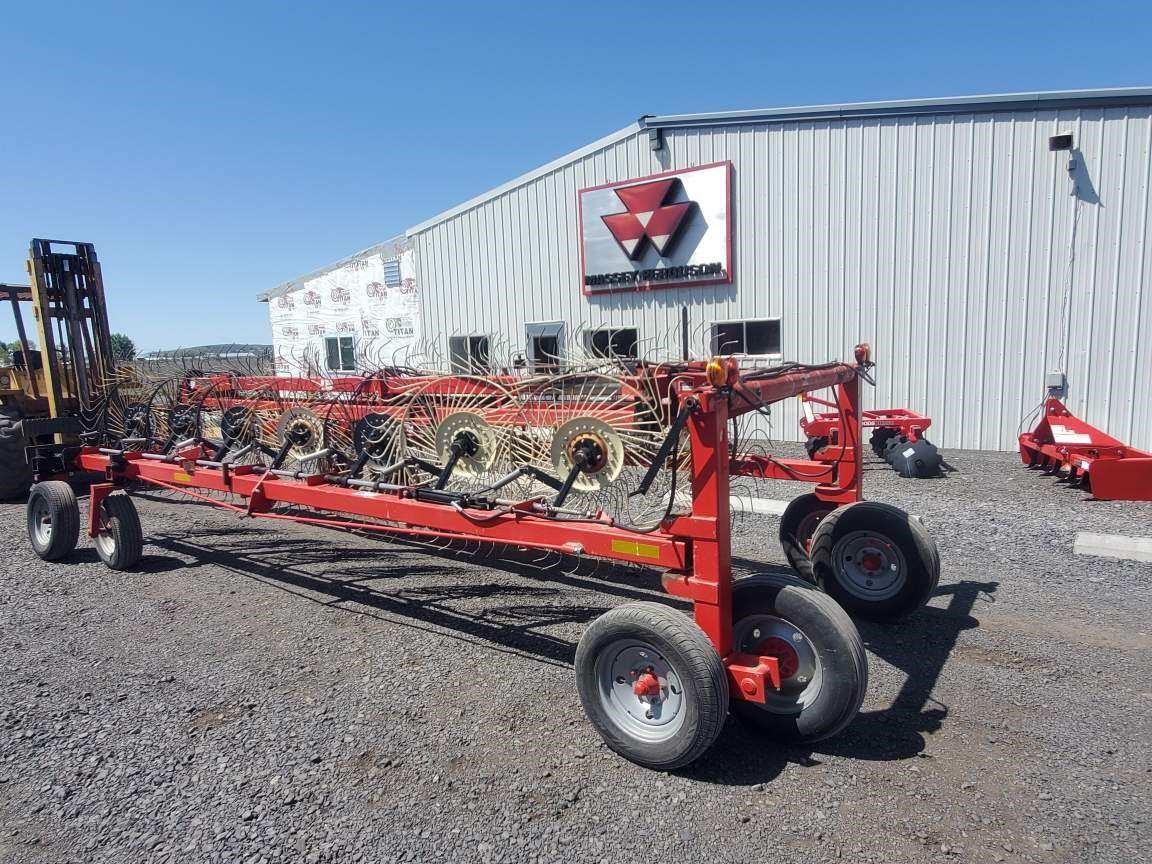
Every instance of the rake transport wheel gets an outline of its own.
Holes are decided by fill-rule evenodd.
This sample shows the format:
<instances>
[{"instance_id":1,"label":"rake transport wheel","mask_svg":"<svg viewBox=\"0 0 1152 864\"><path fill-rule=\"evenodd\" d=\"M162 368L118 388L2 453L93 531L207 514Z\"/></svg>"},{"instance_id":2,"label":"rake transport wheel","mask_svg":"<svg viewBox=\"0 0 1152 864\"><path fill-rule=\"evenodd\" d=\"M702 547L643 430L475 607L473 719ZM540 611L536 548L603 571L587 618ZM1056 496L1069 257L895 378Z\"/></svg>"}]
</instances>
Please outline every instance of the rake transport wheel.
<instances>
[{"instance_id":1,"label":"rake transport wheel","mask_svg":"<svg viewBox=\"0 0 1152 864\"><path fill-rule=\"evenodd\" d=\"M99 526L94 542L99 558L111 569L120 571L132 569L142 558L144 544L141 524L137 510L131 498L124 494L113 494L102 499Z\"/></svg>"},{"instance_id":2,"label":"rake transport wheel","mask_svg":"<svg viewBox=\"0 0 1152 864\"><path fill-rule=\"evenodd\" d=\"M734 651L777 658L781 679L781 690L768 689L764 705L734 699L731 710L747 723L778 738L795 741L816 741L836 735L855 718L867 690L867 661L861 637L851 619L829 596L798 580L775 574L758 574L739 578L733 581L733 641Z\"/></svg>"},{"instance_id":3,"label":"rake transport wheel","mask_svg":"<svg viewBox=\"0 0 1152 864\"><path fill-rule=\"evenodd\" d=\"M4 405L0 407L0 500L11 500L20 498L27 494L32 484L32 472L24 453L24 437L17 424L21 418L20 410L16 406Z\"/></svg>"},{"instance_id":4,"label":"rake transport wheel","mask_svg":"<svg viewBox=\"0 0 1152 864\"><path fill-rule=\"evenodd\" d=\"M79 507L75 493L69 484L63 481L47 481L33 485L26 506L27 528L32 548L41 559L49 561L61 560L75 549L79 539L80 521Z\"/></svg>"},{"instance_id":5,"label":"rake transport wheel","mask_svg":"<svg viewBox=\"0 0 1152 864\"><path fill-rule=\"evenodd\" d=\"M810 555L817 584L852 614L868 620L883 621L900 619L913 613L927 602L939 582L940 560L934 540L918 519L893 506L869 501L860 501L837 508L820 522L812 538Z\"/></svg>"},{"instance_id":6,"label":"rake transport wheel","mask_svg":"<svg viewBox=\"0 0 1152 864\"><path fill-rule=\"evenodd\" d=\"M578 645L575 660L578 692L587 717L610 748L636 764L658 770L672 770L695 761L713 744L725 722L729 701L728 678L717 651L693 621L678 611L658 603L640 602L622 605L597 618L586 630Z\"/></svg>"},{"instance_id":7,"label":"rake transport wheel","mask_svg":"<svg viewBox=\"0 0 1152 864\"><path fill-rule=\"evenodd\" d=\"M797 497L790 502L782 515L779 530L779 537L782 548L789 563L799 576L811 585L816 583L812 562L809 556L809 544L820 522L835 509L833 504L823 501L813 493L807 493Z\"/></svg>"}]
</instances>

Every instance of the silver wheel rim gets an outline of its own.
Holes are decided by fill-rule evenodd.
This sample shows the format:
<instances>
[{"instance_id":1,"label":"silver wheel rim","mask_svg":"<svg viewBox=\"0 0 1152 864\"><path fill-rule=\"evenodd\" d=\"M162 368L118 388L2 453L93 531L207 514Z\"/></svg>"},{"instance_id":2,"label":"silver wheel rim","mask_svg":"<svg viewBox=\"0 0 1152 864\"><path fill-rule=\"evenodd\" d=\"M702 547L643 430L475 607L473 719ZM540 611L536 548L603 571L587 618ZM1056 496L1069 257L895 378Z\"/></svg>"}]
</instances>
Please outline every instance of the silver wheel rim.
<instances>
[{"instance_id":1,"label":"silver wheel rim","mask_svg":"<svg viewBox=\"0 0 1152 864\"><path fill-rule=\"evenodd\" d=\"M841 587L854 597L869 601L879 601L889 599L899 593L906 583L907 575L907 565L904 555L889 538L871 531L855 531L846 535L834 544L832 552L833 565Z\"/></svg>"},{"instance_id":2,"label":"silver wheel rim","mask_svg":"<svg viewBox=\"0 0 1152 864\"><path fill-rule=\"evenodd\" d=\"M99 530L94 539L94 543L102 557L108 558L113 556L115 552L116 546L115 540L112 534L108 529L106 520L101 519L100 523Z\"/></svg>"},{"instance_id":3,"label":"silver wheel rim","mask_svg":"<svg viewBox=\"0 0 1152 864\"><path fill-rule=\"evenodd\" d=\"M777 658L781 676L781 690L767 687L765 704L749 703L772 713L783 714L796 714L816 701L822 688L822 665L814 645L804 632L787 620L768 614L752 614L734 623L733 640L740 652L755 655L773 656Z\"/></svg>"},{"instance_id":4,"label":"silver wheel rim","mask_svg":"<svg viewBox=\"0 0 1152 864\"><path fill-rule=\"evenodd\" d=\"M50 545L53 532L53 526L50 509L45 498L37 496L32 511L31 528L37 545L44 548Z\"/></svg>"},{"instance_id":5,"label":"silver wheel rim","mask_svg":"<svg viewBox=\"0 0 1152 864\"><path fill-rule=\"evenodd\" d=\"M666 741L675 736L683 725L686 706L681 676L658 650L641 639L615 640L598 654L595 666L601 707L613 724L632 737L651 743ZM634 688L643 675L651 675L659 684L659 694L640 696Z\"/></svg>"}]
</instances>

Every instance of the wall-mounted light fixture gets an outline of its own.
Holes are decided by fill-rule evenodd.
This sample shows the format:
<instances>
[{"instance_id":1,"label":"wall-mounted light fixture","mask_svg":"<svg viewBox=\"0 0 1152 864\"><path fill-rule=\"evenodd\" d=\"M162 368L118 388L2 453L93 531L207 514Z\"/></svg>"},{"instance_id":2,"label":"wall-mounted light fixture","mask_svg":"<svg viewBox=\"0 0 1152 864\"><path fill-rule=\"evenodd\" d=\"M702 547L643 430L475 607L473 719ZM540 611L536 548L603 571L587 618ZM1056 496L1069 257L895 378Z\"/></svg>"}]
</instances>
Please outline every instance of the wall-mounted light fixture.
<instances>
[{"instance_id":1,"label":"wall-mounted light fixture","mask_svg":"<svg viewBox=\"0 0 1152 864\"><path fill-rule=\"evenodd\" d=\"M651 150L655 152L663 149L664 144L662 130L658 128L652 128L648 130L648 137Z\"/></svg>"},{"instance_id":2,"label":"wall-mounted light fixture","mask_svg":"<svg viewBox=\"0 0 1152 864\"><path fill-rule=\"evenodd\" d=\"M1048 142L1048 149L1053 152L1058 151L1068 151L1073 149L1073 138L1072 134L1060 134L1049 137Z\"/></svg>"}]
</instances>

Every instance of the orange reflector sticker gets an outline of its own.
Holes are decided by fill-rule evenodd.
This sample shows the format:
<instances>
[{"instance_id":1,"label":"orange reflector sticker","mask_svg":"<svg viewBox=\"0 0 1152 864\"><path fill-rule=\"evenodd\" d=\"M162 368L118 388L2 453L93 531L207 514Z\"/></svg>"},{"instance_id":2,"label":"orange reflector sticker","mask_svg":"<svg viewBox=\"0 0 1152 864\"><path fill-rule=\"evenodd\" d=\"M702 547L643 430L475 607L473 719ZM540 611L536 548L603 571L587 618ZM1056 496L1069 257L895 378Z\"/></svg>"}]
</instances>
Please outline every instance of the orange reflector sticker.
<instances>
[{"instance_id":1,"label":"orange reflector sticker","mask_svg":"<svg viewBox=\"0 0 1152 864\"><path fill-rule=\"evenodd\" d=\"M173 481L178 482L192 482L193 478L190 474L183 472L175 472L172 476Z\"/></svg>"},{"instance_id":2,"label":"orange reflector sticker","mask_svg":"<svg viewBox=\"0 0 1152 864\"><path fill-rule=\"evenodd\" d=\"M611 551L645 558L658 559L660 555L660 550L657 545L641 543L631 540L617 539L613 539L611 545Z\"/></svg>"}]
</instances>

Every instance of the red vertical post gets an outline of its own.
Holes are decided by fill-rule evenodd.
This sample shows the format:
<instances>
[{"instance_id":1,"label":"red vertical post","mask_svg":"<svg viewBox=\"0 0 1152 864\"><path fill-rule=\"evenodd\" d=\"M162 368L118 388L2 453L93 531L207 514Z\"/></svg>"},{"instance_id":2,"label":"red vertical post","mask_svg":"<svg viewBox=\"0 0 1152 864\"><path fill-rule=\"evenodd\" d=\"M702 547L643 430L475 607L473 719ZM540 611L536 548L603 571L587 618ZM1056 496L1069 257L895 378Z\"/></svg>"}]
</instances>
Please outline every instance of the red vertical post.
<instances>
[{"instance_id":1,"label":"red vertical post","mask_svg":"<svg viewBox=\"0 0 1152 864\"><path fill-rule=\"evenodd\" d=\"M691 416L689 425L693 468L693 520L712 525L708 537L694 539L692 546L692 575L695 620L723 658L732 652L730 493L727 398L707 393L702 399L701 409Z\"/></svg>"},{"instance_id":2,"label":"red vertical post","mask_svg":"<svg viewBox=\"0 0 1152 864\"><path fill-rule=\"evenodd\" d=\"M859 377L855 376L837 386L836 404L842 419L840 444L844 449L837 465L836 480L834 484L823 484L816 487L815 493L823 500L839 504L851 503L862 499L861 419L859 401L860 390Z\"/></svg>"}]
</instances>

